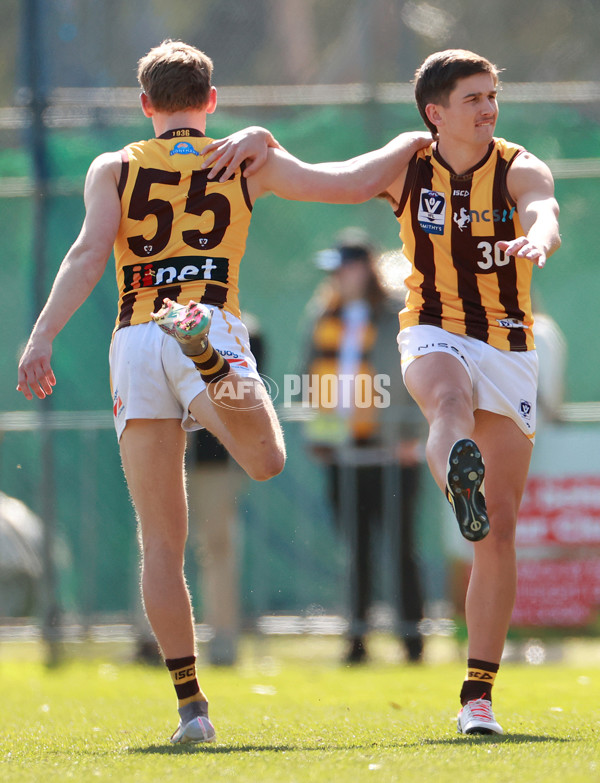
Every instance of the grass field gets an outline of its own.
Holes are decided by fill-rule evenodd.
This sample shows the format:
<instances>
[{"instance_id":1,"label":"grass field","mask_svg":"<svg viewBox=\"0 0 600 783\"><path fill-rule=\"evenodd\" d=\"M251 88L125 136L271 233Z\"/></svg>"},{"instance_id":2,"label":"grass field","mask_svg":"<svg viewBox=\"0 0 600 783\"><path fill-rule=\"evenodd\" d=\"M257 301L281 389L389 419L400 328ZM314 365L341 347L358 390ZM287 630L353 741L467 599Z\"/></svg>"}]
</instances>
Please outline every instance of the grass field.
<instances>
[{"instance_id":1,"label":"grass field","mask_svg":"<svg viewBox=\"0 0 600 783\"><path fill-rule=\"evenodd\" d=\"M176 723L175 700L167 674L162 668L127 664L125 653L99 656L97 646L53 669L45 667L31 646L5 644L0 650L0 781L13 781L180 781L190 778L208 781L370 781L377 783L392 781L459 781L567 783L600 781L600 656L592 645L561 663L533 666L522 663L504 663L495 690L495 711L507 734L503 737L465 737L455 734L457 691L465 670L455 654L449 662L428 646L427 662L419 667L390 663L383 653L367 666L350 668L339 665L340 639L284 638L263 642L247 641L240 664L235 669L201 668L201 684L208 694L219 741L211 746L172 747L167 740Z\"/></svg>"}]
</instances>

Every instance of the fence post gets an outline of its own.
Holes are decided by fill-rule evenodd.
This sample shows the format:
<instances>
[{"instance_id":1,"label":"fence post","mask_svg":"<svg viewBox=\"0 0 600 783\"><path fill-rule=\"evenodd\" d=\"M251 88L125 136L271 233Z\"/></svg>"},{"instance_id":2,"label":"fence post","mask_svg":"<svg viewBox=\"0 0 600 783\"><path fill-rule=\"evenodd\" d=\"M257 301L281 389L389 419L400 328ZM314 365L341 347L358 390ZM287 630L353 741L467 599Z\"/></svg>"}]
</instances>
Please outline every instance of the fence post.
<instances>
[{"instance_id":1,"label":"fence post","mask_svg":"<svg viewBox=\"0 0 600 783\"><path fill-rule=\"evenodd\" d=\"M43 307L46 297L48 194L49 175L44 114L46 107L45 67L43 31L47 20L44 5L40 0L24 0L22 19L26 82L28 93L27 99L31 117L31 125L28 136L34 178L33 263L32 302L35 318ZM43 548L44 569L43 582L43 634L47 647L47 665L55 665L59 659L60 620L61 612L59 604L57 579L54 557L56 510L53 433L48 424L48 417L52 411L51 398L47 398L40 406L41 467L40 490L41 517L44 525Z\"/></svg>"}]
</instances>

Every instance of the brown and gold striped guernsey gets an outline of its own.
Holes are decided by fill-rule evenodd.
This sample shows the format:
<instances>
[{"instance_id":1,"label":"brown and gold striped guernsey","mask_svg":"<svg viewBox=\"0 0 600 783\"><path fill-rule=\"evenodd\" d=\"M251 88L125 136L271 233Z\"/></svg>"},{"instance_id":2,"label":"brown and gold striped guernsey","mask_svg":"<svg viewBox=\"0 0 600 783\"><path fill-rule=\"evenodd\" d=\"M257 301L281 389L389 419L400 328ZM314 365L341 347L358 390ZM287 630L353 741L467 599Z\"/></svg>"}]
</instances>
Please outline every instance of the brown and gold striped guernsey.
<instances>
[{"instance_id":1,"label":"brown and gold striped guernsey","mask_svg":"<svg viewBox=\"0 0 600 783\"><path fill-rule=\"evenodd\" d=\"M400 328L418 324L436 325L452 333L474 337L502 350L523 351L534 349L530 292L533 263L529 260L506 256L497 246L497 241L513 239L524 234L514 202L507 191L506 178L510 165L524 148L499 138L493 140L485 157L472 170L457 176L441 157L433 144L417 153L409 164L404 190L396 213L405 254L412 264L412 270L406 281L408 292L406 307L400 314Z\"/></svg>"},{"instance_id":2,"label":"brown and gold striped guernsey","mask_svg":"<svg viewBox=\"0 0 600 783\"><path fill-rule=\"evenodd\" d=\"M202 150L211 140L195 129L169 130L160 137L128 145L122 152L122 169L119 187L122 215L114 247L119 298L119 309L115 329L150 321L150 314L159 310L164 297L187 304L190 299L222 308L239 317L238 287L239 267L245 248L252 210L245 179L239 170L225 183L207 179L208 170L201 170Z\"/></svg>"}]
</instances>

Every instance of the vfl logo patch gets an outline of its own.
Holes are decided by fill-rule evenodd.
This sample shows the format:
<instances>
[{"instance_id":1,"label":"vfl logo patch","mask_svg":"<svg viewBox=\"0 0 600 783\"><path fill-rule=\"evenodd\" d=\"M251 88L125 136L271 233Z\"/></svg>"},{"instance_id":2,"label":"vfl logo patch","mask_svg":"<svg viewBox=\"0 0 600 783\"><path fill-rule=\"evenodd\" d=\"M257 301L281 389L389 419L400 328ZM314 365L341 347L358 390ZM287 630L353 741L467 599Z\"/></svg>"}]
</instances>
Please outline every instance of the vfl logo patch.
<instances>
[{"instance_id":1,"label":"vfl logo patch","mask_svg":"<svg viewBox=\"0 0 600 783\"><path fill-rule=\"evenodd\" d=\"M124 293L138 289L171 284L175 282L182 282L203 280L227 283L229 263L228 259L224 258L193 256L184 256L161 261L143 262L123 267L124 281Z\"/></svg>"},{"instance_id":2,"label":"vfl logo patch","mask_svg":"<svg viewBox=\"0 0 600 783\"><path fill-rule=\"evenodd\" d=\"M418 218L420 227L427 233L442 235L444 232L444 227L446 207L446 199L443 193L422 188L419 201Z\"/></svg>"},{"instance_id":3,"label":"vfl logo patch","mask_svg":"<svg viewBox=\"0 0 600 783\"><path fill-rule=\"evenodd\" d=\"M515 318L511 317L509 318L497 319L498 324L502 327L510 329L514 329L519 328L528 329L529 327L519 320Z\"/></svg>"},{"instance_id":4,"label":"vfl logo patch","mask_svg":"<svg viewBox=\"0 0 600 783\"><path fill-rule=\"evenodd\" d=\"M519 410L520 414L524 419L529 420L531 417L533 406L531 402L525 400L521 400L520 403Z\"/></svg>"},{"instance_id":5,"label":"vfl logo patch","mask_svg":"<svg viewBox=\"0 0 600 783\"><path fill-rule=\"evenodd\" d=\"M193 146L190 142L182 141L176 143L174 147L170 152L170 157L177 154L186 155L192 154L198 157L200 154Z\"/></svg>"}]
</instances>

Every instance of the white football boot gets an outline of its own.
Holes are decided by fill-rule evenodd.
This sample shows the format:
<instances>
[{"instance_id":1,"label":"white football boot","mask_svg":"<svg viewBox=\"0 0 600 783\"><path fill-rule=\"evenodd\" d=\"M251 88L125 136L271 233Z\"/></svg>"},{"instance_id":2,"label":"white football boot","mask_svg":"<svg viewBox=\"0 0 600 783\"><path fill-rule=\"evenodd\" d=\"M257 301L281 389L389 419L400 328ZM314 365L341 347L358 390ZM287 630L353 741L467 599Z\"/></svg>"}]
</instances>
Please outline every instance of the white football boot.
<instances>
[{"instance_id":1,"label":"white football boot","mask_svg":"<svg viewBox=\"0 0 600 783\"><path fill-rule=\"evenodd\" d=\"M459 733L466 734L503 734L504 732L501 726L496 721L492 710L492 706L489 700L480 698L469 701L462 708L458 714L457 721L457 729Z\"/></svg>"},{"instance_id":2,"label":"white football boot","mask_svg":"<svg viewBox=\"0 0 600 783\"><path fill-rule=\"evenodd\" d=\"M171 743L176 744L211 742L216 741L216 732L214 727L208 717L202 716L197 716L186 723L180 722L179 726L170 739Z\"/></svg>"}]
</instances>

